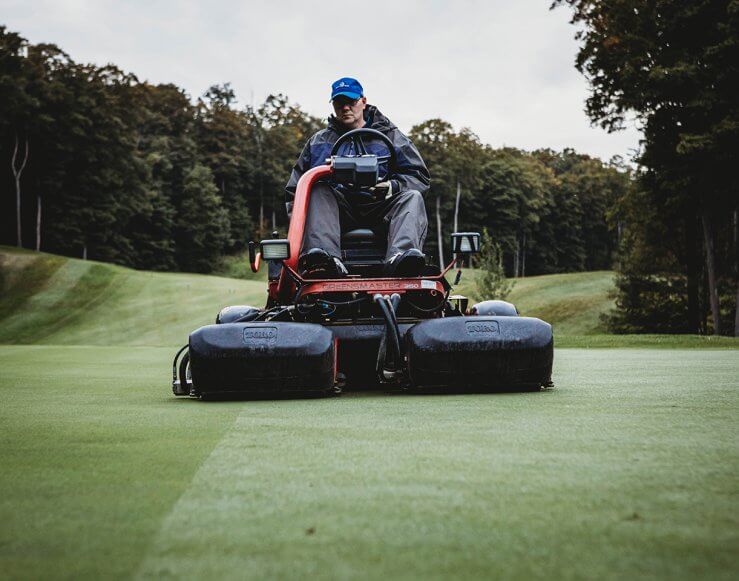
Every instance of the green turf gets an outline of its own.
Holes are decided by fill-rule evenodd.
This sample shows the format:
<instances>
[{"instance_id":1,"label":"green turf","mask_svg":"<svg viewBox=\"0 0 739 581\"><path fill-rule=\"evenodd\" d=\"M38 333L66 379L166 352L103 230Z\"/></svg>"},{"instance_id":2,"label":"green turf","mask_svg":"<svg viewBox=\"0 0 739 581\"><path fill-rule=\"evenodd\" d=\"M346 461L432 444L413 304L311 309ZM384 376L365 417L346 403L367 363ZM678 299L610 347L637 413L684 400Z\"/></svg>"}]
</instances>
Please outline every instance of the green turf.
<instances>
[{"instance_id":1,"label":"green turf","mask_svg":"<svg viewBox=\"0 0 739 581\"><path fill-rule=\"evenodd\" d=\"M739 359L734 351L694 350L560 350L556 353L554 390L535 394L439 396L353 395L328 400L208 403L171 398L167 383L170 349L134 347L1 346L0 351L0 570L5 578L340 578L687 578L735 579L739 573L735 550L739 543L739 436L737 432Z\"/></svg>"},{"instance_id":2,"label":"green turf","mask_svg":"<svg viewBox=\"0 0 739 581\"><path fill-rule=\"evenodd\" d=\"M221 305L244 303L264 304L264 275L250 278L236 258L221 268L234 278L140 272L114 266L4 248L0 252L0 420L0 573L3 578L340 578L467 577L538 578L737 578L739 459L738 413L739 339L686 336L611 336L599 334L599 314L610 306L611 273L583 273L521 279L510 297L524 314L539 316L554 323L557 346L588 348L555 351L555 390L533 394L416 397L375 393L328 400L206 403L172 398L168 384L172 346L182 344L191 328L210 322ZM466 272L462 292L475 275Z\"/></svg>"},{"instance_id":3,"label":"green turf","mask_svg":"<svg viewBox=\"0 0 739 581\"><path fill-rule=\"evenodd\" d=\"M688 335L653 335L649 334L613 335L601 334L597 335L555 335L555 344L556 348L589 348L593 349L618 348L626 348L677 349L739 349L739 338L720 336Z\"/></svg>"}]
</instances>

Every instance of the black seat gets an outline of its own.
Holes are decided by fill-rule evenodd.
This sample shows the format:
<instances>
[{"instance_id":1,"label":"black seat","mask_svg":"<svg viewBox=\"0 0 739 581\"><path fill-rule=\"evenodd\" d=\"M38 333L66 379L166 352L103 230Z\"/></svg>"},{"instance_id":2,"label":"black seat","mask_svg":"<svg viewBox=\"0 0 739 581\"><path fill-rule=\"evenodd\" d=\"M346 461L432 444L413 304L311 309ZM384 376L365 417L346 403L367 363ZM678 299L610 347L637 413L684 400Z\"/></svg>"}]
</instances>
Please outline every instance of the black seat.
<instances>
[{"instance_id":1,"label":"black seat","mask_svg":"<svg viewBox=\"0 0 739 581\"><path fill-rule=\"evenodd\" d=\"M361 228L342 233L341 239L342 259L350 271L355 270L351 267L372 266L376 266L381 265L384 259L387 246L387 238L385 233L377 233L370 229L365 228Z\"/></svg>"},{"instance_id":2,"label":"black seat","mask_svg":"<svg viewBox=\"0 0 739 581\"><path fill-rule=\"evenodd\" d=\"M341 240L342 248L347 248L362 245L360 246L374 245L378 242L378 238L373 230L366 228L361 228L342 233Z\"/></svg>"}]
</instances>

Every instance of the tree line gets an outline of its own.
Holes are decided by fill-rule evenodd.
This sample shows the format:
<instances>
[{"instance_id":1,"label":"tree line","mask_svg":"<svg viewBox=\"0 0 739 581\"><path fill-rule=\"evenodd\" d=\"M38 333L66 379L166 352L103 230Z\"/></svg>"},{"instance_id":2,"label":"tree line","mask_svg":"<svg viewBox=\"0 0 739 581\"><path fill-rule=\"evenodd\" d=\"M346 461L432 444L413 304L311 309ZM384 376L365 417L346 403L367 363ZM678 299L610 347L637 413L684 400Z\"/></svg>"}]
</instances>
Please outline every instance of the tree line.
<instances>
[{"instance_id":1,"label":"tree line","mask_svg":"<svg viewBox=\"0 0 739 581\"><path fill-rule=\"evenodd\" d=\"M115 67L78 64L54 44L32 44L4 28L0 30L0 99L4 113L0 122L0 158L4 160L2 178L12 196L3 195L2 242L147 269L210 272L221 254L241 251L249 241L286 228L283 187L305 140L325 124L281 95L270 96L260 106L239 106L230 85L213 86L194 103L182 89L170 84L151 85ZM569 150L527 152L511 148L497 149L484 145L470 129L455 131L449 123L435 118L415 126L409 132L432 172L432 189L427 204L431 224L426 251L443 262L448 235L454 230L488 229L502 248L506 268L511 276L611 268L617 243L617 229L608 222L608 210L631 184L628 170Z\"/></svg>"},{"instance_id":2,"label":"tree line","mask_svg":"<svg viewBox=\"0 0 739 581\"><path fill-rule=\"evenodd\" d=\"M572 20L580 29L576 36L582 42L575 65L590 81L591 92L585 107L592 120L611 132L621 129L627 117L634 117L643 129L644 138L639 156L635 187L618 199L611 212L623 226L619 263L617 309L609 321L611 328L621 332L659 332L739 334L739 180L736 168L739 158L739 32L739 4L728 0L622 0L613 3L594 0L555 0L553 7L564 4L572 8Z\"/></svg>"}]
</instances>

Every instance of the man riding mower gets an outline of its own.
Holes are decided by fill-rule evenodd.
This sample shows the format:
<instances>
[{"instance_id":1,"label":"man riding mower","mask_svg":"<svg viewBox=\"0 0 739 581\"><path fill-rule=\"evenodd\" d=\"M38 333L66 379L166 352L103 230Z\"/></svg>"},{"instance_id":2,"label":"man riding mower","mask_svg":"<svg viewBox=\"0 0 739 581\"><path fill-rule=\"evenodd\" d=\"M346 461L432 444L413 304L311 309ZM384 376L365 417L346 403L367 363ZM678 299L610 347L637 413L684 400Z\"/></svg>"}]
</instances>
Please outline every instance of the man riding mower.
<instances>
[{"instance_id":1,"label":"man riding mower","mask_svg":"<svg viewBox=\"0 0 739 581\"><path fill-rule=\"evenodd\" d=\"M423 197L429 188L429 173L418 151L408 138L375 107L368 104L361 85L357 80L345 77L333 83L331 98L335 114L329 118L328 127L315 134L308 140L294 167L287 186L289 215L297 184L306 170L325 164L329 156L374 155L378 157L381 182L370 187L359 184L323 180L315 185L312 191L305 227L304 251L298 263L299 272L306 278L346 276L347 272L341 260L341 234L361 228L371 229L377 237L388 239L382 272L388 276L419 276L423 271L425 258L421 251L427 230L427 220ZM381 133L386 139L358 140L344 140L338 148L334 147L341 134L360 128L369 128ZM393 165L389 166L392 152Z\"/></svg>"},{"instance_id":2,"label":"man riding mower","mask_svg":"<svg viewBox=\"0 0 739 581\"><path fill-rule=\"evenodd\" d=\"M467 297L450 295L452 287L444 276L460 258L479 251L479 233L452 233L453 261L443 270L426 264L421 250L427 227L422 195L428 188L428 173L416 149L383 115L364 101L360 84L346 77L334 83L332 96L337 117L330 120L329 127L313 136L304 149L288 183L290 223L287 239L273 239L250 245L251 268L256 272L264 259L268 262L268 295L266 307L238 306L222 308L214 324L195 330L173 361L173 393L195 397L268 397L336 395L344 388L364 389L376 387L440 393L536 390L551 385L553 338L551 326L538 319L519 316L514 306L503 301L487 300L468 309Z\"/></svg>"}]
</instances>

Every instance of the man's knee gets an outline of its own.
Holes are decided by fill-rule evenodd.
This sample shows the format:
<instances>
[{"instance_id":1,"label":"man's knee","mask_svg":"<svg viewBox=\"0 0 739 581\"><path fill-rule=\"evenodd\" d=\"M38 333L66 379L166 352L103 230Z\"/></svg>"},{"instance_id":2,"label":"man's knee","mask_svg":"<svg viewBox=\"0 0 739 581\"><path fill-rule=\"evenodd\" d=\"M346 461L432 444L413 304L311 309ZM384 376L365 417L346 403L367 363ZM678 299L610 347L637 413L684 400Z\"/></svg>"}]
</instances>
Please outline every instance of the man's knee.
<instances>
[{"instance_id":1,"label":"man's knee","mask_svg":"<svg viewBox=\"0 0 739 581\"><path fill-rule=\"evenodd\" d=\"M423 210L425 213L425 205L423 196L418 190L407 190L399 193L397 196L398 198L397 205L414 210Z\"/></svg>"},{"instance_id":2,"label":"man's knee","mask_svg":"<svg viewBox=\"0 0 739 581\"><path fill-rule=\"evenodd\" d=\"M416 216L421 222L425 222L427 218L424 199L421 193L416 190L407 190L399 194L399 205Z\"/></svg>"}]
</instances>

